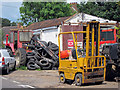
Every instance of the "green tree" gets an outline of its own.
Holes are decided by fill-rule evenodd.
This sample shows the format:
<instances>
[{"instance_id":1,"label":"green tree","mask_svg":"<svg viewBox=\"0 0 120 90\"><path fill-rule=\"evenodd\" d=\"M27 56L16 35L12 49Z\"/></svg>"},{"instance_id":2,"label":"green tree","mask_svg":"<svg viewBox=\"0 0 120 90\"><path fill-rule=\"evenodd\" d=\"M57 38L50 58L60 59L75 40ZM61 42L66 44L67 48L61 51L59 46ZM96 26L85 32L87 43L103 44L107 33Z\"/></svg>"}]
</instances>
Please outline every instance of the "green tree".
<instances>
[{"instance_id":1,"label":"green tree","mask_svg":"<svg viewBox=\"0 0 120 90\"><path fill-rule=\"evenodd\" d=\"M119 26L115 26L115 28L117 31L117 40L119 44L120 42L120 24Z\"/></svg>"},{"instance_id":2,"label":"green tree","mask_svg":"<svg viewBox=\"0 0 120 90\"><path fill-rule=\"evenodd\" d=\"M1 23L0 24L2 24L2 27L7 26L16 26L16 22L12 22L8 19L4 18L0 18Z\"/></svg>"},{"instance_id":3,"label":"green tree","mask_svg":"<svg viewBox=\"0 0 120 90\"><path fill-rule=\"evenodd\" d=\"M62 17L73 15L71 8L70 10L70 5L64 2L23 2L22 5L22 7L20 7L20 13L22 18L19 19L25 24L28 25L32 23L41 21L49 19L57 18Z\"/></svg>"},{"instance_id":4,"label":"green tree","mask_svg":"<svg viewBox=\"0 0 120 90\"><path fill-rule=\"evenodd\" d=\"M2 27L6 26L10 26L11 25L10 20L9 20L5 18L1 18L2 20Z\"/></svg>"},{"instance_id":5,"label":"green tree","mask_svg":"<svg viewBox=\"0 0 120 90\"><path fill-rule=\"evenodd\" d=\"M16 26L16 22L12 22L11 25L12 26Z\"/></svg>"},{"instance_id":6,"label":"green tree","mask_svg":"<svg viewBox=\"0 0 120 90\"><path fill-rule=\"evenodd\" d=\"M116 3L117 2L89 2L85 3L82 3L78 5L79 12L81 12L92 15L103 18L111 20L120 21L120 2Z\"/></svg>"},{"instance_id":7,"label":"green tree","mask_svg":"<svg viewBox=\"0 0 120 90\"><path fill-rule=\"evenodd\" d=\"M0 48L4 48L6 46L2 44L4 36L3 35L2 29L0 27Z\"/></svg>"}]
</instances>

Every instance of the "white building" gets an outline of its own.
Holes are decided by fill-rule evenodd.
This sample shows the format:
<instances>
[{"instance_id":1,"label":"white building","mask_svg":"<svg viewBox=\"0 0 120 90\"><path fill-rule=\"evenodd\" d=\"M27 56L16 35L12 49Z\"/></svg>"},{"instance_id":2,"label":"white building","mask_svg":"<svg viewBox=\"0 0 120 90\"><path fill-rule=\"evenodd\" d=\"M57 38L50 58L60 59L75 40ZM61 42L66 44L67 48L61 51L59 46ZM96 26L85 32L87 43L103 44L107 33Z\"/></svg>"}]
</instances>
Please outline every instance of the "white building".
<instances>
[{"instance_id":1,"label":"white building","mask_svg":"<svg viewBox=\"0 0 120 90\"><path fill-rule=\"evenodd\" d=\"M115 25L116 23L116 21L105 19L90 15L81 13L76 13L78 14L74 14L73 16L66 17L62 17L60 18L47 20L39 22L34 23L27 27L26 29L32 29L34 33L34 34L38 34L40 35L40 39L47 42L50 41L51 41L56 44L58 44L58 34L60 31L60 27L62 24L66 25L66 23L72 23L70 24L75 25L81 22L87 22L93 20L99 21L100 23L104 23L104 25L102 26L108 27L108 26L110 27Z\"/></svg>"},{"instance_id":2,"label":"white building","mask_svg":"<svg viewBox=\"0 0 120 90\"><path fill-rule=\"evenodd\" d=\"M32 34L35 34L40 35L40 39L47 42L51 41L56 44L58 44L58 42L57 35L58 37L58 32L60 29L60 27L59 27L65 20L69 18L70 17L62 17L60 18L47 20L39 22L34 23L27 27L26 29L32 29L34 33Z\"/></svg>"}]
</instances>

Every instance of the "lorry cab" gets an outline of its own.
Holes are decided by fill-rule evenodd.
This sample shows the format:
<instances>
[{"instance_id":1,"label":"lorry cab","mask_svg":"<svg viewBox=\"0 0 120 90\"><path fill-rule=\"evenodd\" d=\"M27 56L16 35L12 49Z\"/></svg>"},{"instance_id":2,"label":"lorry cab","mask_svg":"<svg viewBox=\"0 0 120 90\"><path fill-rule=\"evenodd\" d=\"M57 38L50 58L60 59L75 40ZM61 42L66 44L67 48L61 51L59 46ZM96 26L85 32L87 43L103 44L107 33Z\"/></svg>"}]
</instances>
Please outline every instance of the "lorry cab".
<instances>
[{"instance_id":1,"label":"lorry cab","mask_svg":"<svg viewBox=\"0 0 120 90\"><path fill-rule=\"evenodd\" d=\"M6 48L12 49L10 50L14 53L12 54L15 54L15 51L18 49L23 47L23 44L27 43L31 40L32 36L33 35L31 30L23 30L14 29L10 30L10 36L7 34L6 37ZM8 37L10 37L10 42L9 44L8 42Z\"/></svg>"}]
</instances>

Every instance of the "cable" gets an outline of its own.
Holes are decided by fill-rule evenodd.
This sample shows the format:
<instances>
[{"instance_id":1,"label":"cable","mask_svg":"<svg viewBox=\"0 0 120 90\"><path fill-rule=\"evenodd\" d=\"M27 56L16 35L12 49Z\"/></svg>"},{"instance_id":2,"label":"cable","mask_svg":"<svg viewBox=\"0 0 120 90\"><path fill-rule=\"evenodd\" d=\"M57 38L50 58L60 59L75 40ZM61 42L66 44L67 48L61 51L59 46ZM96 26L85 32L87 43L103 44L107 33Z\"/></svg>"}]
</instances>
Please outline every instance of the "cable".
<instances>
[{"instance_id":1,"label":"cable","mask_svg":"<svg viewBox=\"0 0 120 90\"><path fill-rule=\"evenodd\" d=\"M14 8L18 8L18 7L6 5L1 5L4 6Z\"/></svg>"}]
</instances>

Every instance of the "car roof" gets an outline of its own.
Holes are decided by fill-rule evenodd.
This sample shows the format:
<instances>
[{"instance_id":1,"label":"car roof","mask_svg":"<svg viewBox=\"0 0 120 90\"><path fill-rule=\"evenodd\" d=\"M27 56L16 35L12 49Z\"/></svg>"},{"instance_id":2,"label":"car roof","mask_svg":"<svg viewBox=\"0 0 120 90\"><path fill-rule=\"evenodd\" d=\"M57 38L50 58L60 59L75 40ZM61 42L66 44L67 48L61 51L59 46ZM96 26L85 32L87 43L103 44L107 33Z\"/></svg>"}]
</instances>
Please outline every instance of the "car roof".
<instances>
[{"instance_id":1,"label":"car roof","mask_svg":"<svg viewBox=\"0 0 120 90\"><path fill-rule=\"evenodd\" d=\"M0 49L0 51L7 51L7 49Z\"/></svg>"}]
</instances>

